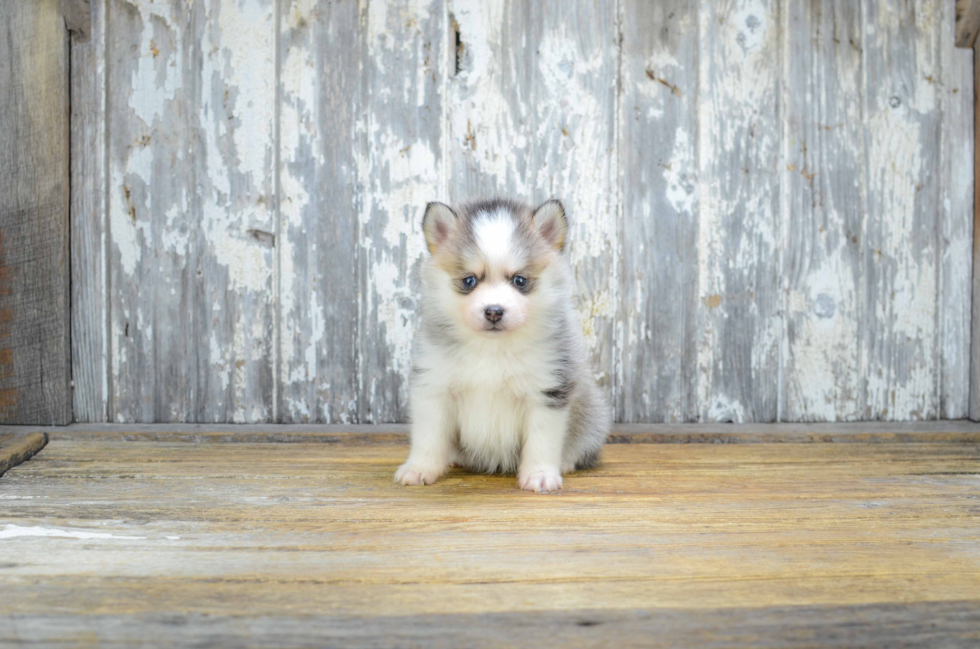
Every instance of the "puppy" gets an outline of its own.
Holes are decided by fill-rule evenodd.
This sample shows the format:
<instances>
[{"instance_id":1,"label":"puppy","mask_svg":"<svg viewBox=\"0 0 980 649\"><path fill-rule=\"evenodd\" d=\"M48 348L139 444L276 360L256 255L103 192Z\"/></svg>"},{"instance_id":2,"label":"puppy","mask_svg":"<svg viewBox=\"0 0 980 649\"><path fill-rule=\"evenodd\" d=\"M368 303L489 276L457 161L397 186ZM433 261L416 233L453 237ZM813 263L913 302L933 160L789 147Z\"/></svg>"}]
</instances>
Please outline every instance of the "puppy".
<instances>
[{"instance_id":1,"label":"puppy","mask_svg":"<svg viewBox=\"0 0 980 649\"><path fill-rule=\"evenodd\" d=\"M403 485L433 484L452 464L483 472L516 472L521 489L544 493L561 491L563 473L595 466L611 423L611 411L594 380L579 323L571 304L573 275L565 253L567 223L562 203L553 199L534 209L517 201L495 199L454 207L435 202L428 204L422 226L430 254L422 268L421 331L417 339L410 385L411 451L407 461L396 471L395 481Z\"/></svg>"}]
</instances>

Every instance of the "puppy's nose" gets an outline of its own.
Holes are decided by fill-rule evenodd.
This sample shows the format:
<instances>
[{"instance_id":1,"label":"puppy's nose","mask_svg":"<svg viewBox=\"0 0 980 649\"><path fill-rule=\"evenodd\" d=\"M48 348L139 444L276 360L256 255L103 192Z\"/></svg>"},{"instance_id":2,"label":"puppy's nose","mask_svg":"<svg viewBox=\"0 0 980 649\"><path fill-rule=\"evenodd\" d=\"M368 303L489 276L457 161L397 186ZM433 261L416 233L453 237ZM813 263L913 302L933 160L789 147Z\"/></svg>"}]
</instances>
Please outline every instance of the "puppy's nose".
<instances>
[{"instance_id":1,"label":"puppy's nose","mask_svg":"<svg viewBox=\"0 0 980 649\"><path fill-rule=\"evenodd\" d=\"M503 316L504 312L503 308L497 305L492 305L485 308L485 316L488 321L495 323L499 321Z\"/></svg>"}]
</instances>

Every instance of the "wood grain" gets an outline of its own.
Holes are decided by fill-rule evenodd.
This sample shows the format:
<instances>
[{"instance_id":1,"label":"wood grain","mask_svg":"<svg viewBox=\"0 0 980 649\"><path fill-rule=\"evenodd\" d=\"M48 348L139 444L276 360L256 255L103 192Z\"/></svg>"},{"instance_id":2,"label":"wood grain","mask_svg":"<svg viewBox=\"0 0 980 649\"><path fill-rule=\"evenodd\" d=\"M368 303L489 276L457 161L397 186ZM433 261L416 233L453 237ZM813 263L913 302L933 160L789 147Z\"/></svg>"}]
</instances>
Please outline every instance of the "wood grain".
<instances>
[{"instance_id":1,"label":"wood grain","mask_svg":"<svg viewBox=\"0 0 980 649\"><path fill-rule=\"evenodd\" d=\"M250 3L216 0L188 3L111 0L107 30L110 76L127 83L108 86L110 279L110 353L113 391L111 419L117 421L253 421L273 418L274 281L274 210L275 20L272 0Z\"/></svg>"},{"instance_id":2,"label":"wood grain","mask_svg":"<svg viewBox=\"0 0 980 649\"><path fill-rule=\"evenodd\" d=\"M939 247L936 215L941 213L940 188L931 171L940 165L941 122L938 118L940 61L940 33L930 27L941 19L944 2L937 0L909 5L902 2L879 2L867 4L864 45L866 85L868 216L865 229L859 238L864 244L863 277L866 293L865 341L867 400L864 417L897 420L934 418L939 416L938 363L940 348L937 340ZM890 28L868 31L867 25L880 24L887 18Z\"/></svg>"},{"instance_id":3,"label":"wood grain","mask_svg":"<svg viewBox=\"0 0 980 649\"><path fill-rule=\"evenodd\" d=\"M974 189L974 105L969 99L974 98L973 53L957 48L950 38L940 38L944 83L939 88L943 108L942 133L942 171L940 176L942 195L940 246L939 322L937 333L941 347L940 388L940 416L949 420L969 417L971 325ZM954 13L947 3L944 7L944 34L953 30Z\"/></svg>"},{"instance_id":4,"label":"wood grain","mask_svg":"<svg viewBox=\"0 0 980 649\"><path fill-rule=\"evenodd\" d=\"M858 422L843 424L813 423L747 424L615 424L609 436L609 442L615 444L658 443L868 443L891 442L914 443L961 443L974 444L980 442L980 424L963 421L900 422ZM356 445L375 444L404 444L408 442L409 424L366 425L362 424L283 424L279 425L207 424L74 424L69 426L47 428L42 431L54 440L91 441L123 441L205 443L303 443ZM37 427L4 427L12 433L24 434L37 431Z\"/></svg>"},{"instance_id":5,"label":"wood grain","mask_svg":"<svg viewBox=\"0 0 980 649\"><path fill-rule=\"evenodd\" d=\"M419 210L429 200L462 200L488 194L514 194L527 200L562 197L571 218L570 250L581 322L602 382L623 422L819 421L958 418L971 412L968 373L971 322L972 196L970 63L949 37L957 18L951 1L814 2L545 2L258 0L96 0L92 44L74 43L75 92L72 225L74 402L78 421L365 423L405 422L411 344L418 321ZM98 53L108 25L107 62Z\"/></svg>"},{"instance_id":6,"label":"wood grain","mask_svg":"<svg viewBox=\"0 0 980 649\"><path fill-rule=\"evenodd\" d=\"M20 435L16 434L0 433L0 477L10 469L29 459L43 448L46 444L48 439L46 434L35 432Z\"/></svg>"},{"instance_id":7,"label":"wood grain","mask_svg":"<svg viewBox=\"0 0 980 649\"><path fill-rule=\"evenodd\" d=\"M976 181L974 191L972 265L972 297L970 371L969 416L975 421L980 421L980 191L976 191ZM980 86L980 50L974 50L974 177L975 181L980 173L980 139L980 94L975 93Z\"/></svg>"},{"instance_id":8,"label":"wood grain","mask_svg":"<svg viewBox=\"0 0 980 649\"><path fill-rule=\"evenodd\" d=\"M523 628L536 618L556 634L600 628L609 643L645 641L637 635L660 621L657 639L668 646L684 642L689 631L748 645L756 634L804 643L818 637L854 645L856 637L891 639L898 633L943 644L975 642L980 578L980 529L974 510L980 455L977 444L907 444L609 445L601 468L568 476L562 496L542 497L517 491L514 476L481 476L455 470L433 487L405 488L394 486L390 476L407 451L406 445L322 446L299 444L235 444L214 455L190 444L53 441L43 453L3 477L0 534L12 558L0 570L3 599L0 642L87 639L100 644L125 643L141 624L155 632L146 642L198 641L294 644L317 633L362 644L407 636L418 642L471 624L495 639L511 637L500 625Z\"/></svg>"},{"instance_id":9,"label":"wood grain","mask_svg":"<svg viewBox=\"0 0 980 649\"><path fill-rule=\"evenodd\" d=\"M630 1L623 4L621 91L618 119L623 218L620 224L622 257L619 285L616 410L618 422L666 421L679 422L698 421L697 329L702 306L698 304L698 88L699 28L697 6L685 1L658 3Z\"/></svg>"},{"instance_id":10,"label":"wood grain","mask_svg":"<svg viewBox=\"0 0 980 649\"><path fill-rule=\"evenodd\" d=\"M747 609L726 607L710 609L669 608L649 610L580 609L568 611L545 611L465 614L361 617L333 617L324 614L304 616L299 624L291 618L268 615L252 617L200 615L182 612L130 616L107 614L89 616L47 615L42 619L17 616L0 639L16 644L27 642L85 644L97 640L100 646L188 646L205 639L218 643L258 647L361 646L493 647L498 646L580 646L655 647L699 646L718 647L757 645L779 647L879 647L883 648L928 646L969 647L975 644L980 617L975 601L966 601L895 604L780 606Z\"/></svg>"},{"instance_id":11,"label":"wood grain","mask_svg":"<svg viewBox=\"0 0 980 649\"><path fill-rule=\"evenodd\" d=\"M360 306L357 326L360 391L358 421L365 423L403 421L408 419L408 387L413 341L419 322L419 271L426 249L421 223L425 206L431 200L447 200L444 118L444 101L449 62L447 49L448 19L443 1L436 0L419 2L369 2L362 11L361 132L363 137L358 166L362 171L358 237Z\"/></svg>"},{"instance_id":12,"label":"wood grain","mask_svg":"<svg viewBox=\"0 0 980 649\"><path fill-rule=\"evenodd\" d=\"M0 1L0 61L0 160L0 424L65 424L71 420L70 364L68 215L69 211L69 144L68 35L56 0L27 3L7 0Z\"/></svg>"},{"instance_id":13,"label":"wood grain","mask_svg":"<svg viewBox=\"0 0 980 649\"><path fill-rule=\"evenodd\" d=\"M106 189L106 109L107 92L105 30L106 0L96 0L92 5L91 39L86 43L73 42L71 50L71 90L72 100L71 123L71 200L70 211L72 392L73 420L84 422L108 422L111 389L108 352L109 294L106 248L108 232L106 218L108 208Z\"/></svg>"},{"instance_id":14,"label":"wood grain","mask_svg":"<svg viewBox=\"0 0 980 649\"><path fill-rule=\"evenodd\" d=\"M782 60L780 3L773 1L718 3L707 1L699 5L698 184L698 293L700 318L697 356L699 421L775 421L778 415L780 351L782 337L779 247L781 213L780 190L781 124L779 110L782 70L772 62Z\"/></svg>"},{"instance_id":15,"label":"wood grain","mask_svg":"<svg viewBox=\"0 0 980 649\"><path fill-rule=\"evenodd\" d=\"M279 22L280 39L279 202L280 219L277 244L278 335L277 350L278 396L276 422L357 422L359 397L358 342L359 287L358 192L360 181L357 121L362 115L360 68L361 55L360 17L357 3L282 1Z\"/></svg>"},{"instance_id":16,"label":"wood grain","mask_svg":"<svg viewBox=\"0 0 980 649\"><path fill-rule=\"evenodd\" d=\"M830 1L788 4L784 42L787 70L785 96L785 168L780 170L784 184L782 279L786 312L785 351L780 419L790 421L844 421L864 418L865 397L862 325L865 320L861 235L867 214L866 192L862 174L865 165L864 130L860 89L863 75L861 3ZM793 43L808 43L809 47L794 47Z\"/></svg>"}]
</instances>

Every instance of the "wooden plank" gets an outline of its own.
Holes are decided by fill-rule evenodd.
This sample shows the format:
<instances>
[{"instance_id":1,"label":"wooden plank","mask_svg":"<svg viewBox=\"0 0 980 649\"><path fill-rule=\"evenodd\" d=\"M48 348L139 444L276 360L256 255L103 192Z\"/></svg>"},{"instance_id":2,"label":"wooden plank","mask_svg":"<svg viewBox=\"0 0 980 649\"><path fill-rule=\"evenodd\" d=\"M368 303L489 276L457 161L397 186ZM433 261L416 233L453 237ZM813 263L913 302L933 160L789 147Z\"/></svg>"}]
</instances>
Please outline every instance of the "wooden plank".
<instances>
[{"instance_id":1,"label":"wooden plank","mask_svg":"<svg viewBox=\"0 0 980 649\"><path fill-rule=\"evenodd\" d=\"M71 194L70 217L71 279L71 336L74 421L103 422L108 420L109 374L107 350L108 298L106 244L107 231L106 173L106 120L105 109L107 96L105 56L106 0L97 0L91 6L93 19L90 42L73 41L71 51L71 90L72 100L71 123Z\"/></svg>"},{"instance_id":2,"label":"wooden plank","mask_svg":"<svg viewBox=\"0 0 980 649\"><path fill-rule=\"evenodd\" d=\"M865 231L858 235L864 249L865 312L865 373L868 391L864 418L897 420L938 418L939 414L940 347L938 333L939 224L936 216L942 212L940 186L933 175L941 166L940 150L942 123L940 92L940 31L934 27L941 22L944 1L932 0L911 5L898 0L868 3L865 13L864 41L867 135L867 186L868 216Z\"/></svg>"},{"instance_id":3,"label":"wooden plank","mask_svg":"<svg viewBox=\"0 0 980 649\"><path fill-rule=\"evenodd\" d=\"M974 190L972 272L972 295L970 375L969 416L975 421L980 421L980 191ZM974 171L975 189L980 181L980 141L976 138L980 137L980 94L976 94L980 86L980 50L974 50Z\"/></svg>"},{"instance_id":4,"label":"wooden plank","mask_svg":"<svg viewBox=\"0 0 980 649\"><path fill-rule=\"evenodd\" d=\"M913 443L980 443L980 424L964 420L952 421L934 420L925 422L856 422L841 424L814 423L738 424L615 424L609 439L610 443L852 443L892 442ZM208 443L308 443L349 445L407 443L409 428L407 424L152 424L74 424L69 426L40 429L55 440ZM4 427L9 433L24 434L38 431L38 427Z\"/></svg>"},{"instance_id":5,"label":"wooden plank","mask_svg":"<svg viewBox=\"0 0 980 649\"><path fill-rule=\"evenodd\" d=\"M276 85L274 0L243 4L233 0L180 3L111 0L109 27L109 193L111 330L109 335L113 391L110 418L116 421L261 421L273 418L275 317L274 270L275 223L274 150Z\"/></svg>"},{"instance_id":6,"label":"wooden plank","mask_svg":"<svg viewBox=\"0 0 980 649\"><path fill-rule=\"evenodd\" d=\"M974 600L952 602L775 607L747 610L738 608L622 610L584 608L578 610L460 614L350 618L317 614L298 619L275 615L251 619L234 616L209 616L206 622L198 616L179 613L162 613L133 616L107 614L100 616L47 615L42 618L19 619L0 633L0 641L16 644L62 642L65 637L94 638L103 646L129 646L139 637L141 646L189 646L205 637L218 644L286 647L329 646L411 646L421 644L431 647L485 646L492 637L494 645L654 647L771 645L781 647L854 646L885 649L900 646L967 646L976 639L980 616Z\"/></svg>"},{"instance_id":7,"label":"wooden plank","mask_svg":"<svg viewBox=\"0 0 980 649\"><path fill-rule=\"evenodd\" d=\"M785 20L784 43L786 77L784 127L785 168L780 170L784 180L782 277L785 295L785 324L780 419L788 421L835 421L863 419L865 409L862 325L865 317L861 236L867 211L863 173L865 158L861 87L863 70L862 57L861 4L845 0L827 0L808 3L789 3Z\"/></svg>"},{"instance_id":8,"label":"wooden plank","mask_svg":"<svg viewBox=\"0 0 980 649\"><path fill-rule=\"evenodd\" d=\"M939 416L948 419L967 418L969 414L971 323L971 284L974 198L974 107L973 52L957 49L950 38L940 38L942 74L943 81L939 88L942 100L942 169L940 174L942 209L939 213L941 232L939 251L940 263L939 313L938 334L941 340L940 409ZM947 2L945 8L943 33L947 34L954 29L952 12Z\"/></svg>"},{"instance_id":9,"label":"wooden plank","mask_svg":"<svg viewBox=\"0 0 980 649\"><path fill-rule=\"evenodd\" d=\"M360 19L357 3L283 1L280 10L281 97L279 123L280 218L277 253L279 315L277 420L285 422L349 422L358 420L358 355L359 257L358 208L360 180L358 167L357 120L361 118L360 64L361 56Z\"/></svg>"},{"instance_id":10,"label":"wooden plank","mask_svg":"<svg viewBox=\"0 0 980 649\"><path fill-rule=\"evenodd\" d=\"M183 370L196 357L198 345L175 347L164 332L154 332L158 319L166 329L197 333L186 321L195 312L187 307L182 314L167 300L158 299L159 283L152 278L177 274L174 266L186 261L196 265L188 250L163 255L158 262L152 252L162 245L152 236L162 228L190 231L191 223L169 225L149 210L153 147L161 151L159 160L166 161L165 150L180 150L179 140L188 141L189 118L173 125L168 143L151 131L156 120L149 115L138 119L132 105L144 106L151 112L164 109L155 95L157 80L145 73L141 79L136 72L142 59L167 61L162 70L171 88L177 85L180 73L175 61L169 61L180 47L175 34L160 40L165 49L156 56L142 43L144 29L150 29L138 6L118 0L107 0L105 17L106 59L106 155L103 172L106 176L105 201L106 308L107 406L107 421L155 421L157 414L154 382L158 373L154 342L163 353L160 365L171 370L169 398L176 421L193 409L186 396L192 379ZM168 164L159 171L171 184L158 200L175 202L193 162L181 158L178 171ZM180 284L181 301L189 305L195 302L194 284ZM192 108L185 99L178 110L181 115L192 115ZM158 20L162 29L175 21L169 16ZM129 158L135 154L140 170L131 169ZM190 211L190 205L180 205L173 211L179 219L181 209Z\"/></svg>"},{"instance_id":11,"label":"wooden plank","mask_svg":"<svg viewBox=\"0 0 980 649\"><path fill-rule=\"evenodd\" d=\"M621 55L622 78L618 117L620 166L622 179L622 267L619 273L619 298L617 356L616 420L626 422L682 422L698 420L697 327L702 305L698 304L698 184L697 141L698 54L699 50L697 7L686 1L655 3L629 0L623 7Z\"/></svg>"},{"instance_id":12,"label":"wooden plank","mask_svg":"<svg viewBox=\"0 0 980 649\"><path fill-rule=\"evenodd\" d=\"M699 276L698 399L700 421L772 421L777 418L778 404L782 307L779 274L781 131L779 113L781 68L772 62L780 60L780 13L776 1L727 4L702 2L699 8L699 94L698 98L699 222L698 261Z\"/></svg>"},{"instance_id":13,"label":"wooden plank","mask_svg":"<svg viewBox=\"0 0 980 649\"><path fill-rule=\"evenodd\" d=\"M552 196L563 200L570 223L568 252L576 280L576 305L593 358L597 380L610 391L615 385L614 325L619 301L617 280L619 249L617 204L616 105L618 38L616 3L610 0L543 1L525 4L495 0L491 2L461 1L451 3L450 12L458 31L456 73L449 86L448 159L451 163L451 199L462 200L495 195L515 196L531 202L541 202Z\"/></svg>"},{"instance_id":14,"label":"wooden plank","mask_svg":"<svg viewBox=\"0 0 980 649\"><path fill-rule=\"evenodd\" d=\"M45 446L48 439L46 434L35 432L22 435L0 433L0 478L9 470L28 460Z\"/></svg>"},{"instance_id":15,"label":"wooden plank","mask_svg":"<svg viewBox=\"0 0 980 649\"><path fill-rule=\"evenodd\" d=\"M0 537L13 559L0 571L6 619L0 641L73 640L90 631L89 641L124 644L151 627L150 641L231 644L239 636L252 645L285 644L319 633L383 638L430 634L492 619L524 625L531 615L573 626L581 633L603 626L607 644L649 644L650 636L627 637L640 627L615 620L664 620L656 638L669 647L688 642L687 629L716 625L735 644L750 644L753 637L791 637L811 647L819 637L856 645L855 638L893 638L895 633L938 644L967 643L977 635L980 523L975 514L979 459L975 444L820 444L608 446L603 467L568 476L562 496L544 497L519 492L512 476L475 476L457 469L429 488L402 488L390 480L408 446L233 445L214 455L188 444L80 443L55 441L40 456L4 477Z\"/></svg>"},{"instance_id":16,"label":"wooden plank","mask_svg":"<svg viewBox=\"0 0 980 649\"><path fill-rule=\"evenodd\" d=\"M980 3L976 0L956 0L955 5L955 46L961 48L972 48L980 31Z\"/></svg>"},{"instance_id":17,"label":"wooden plank","mask_svg":"<svg viewBox=\"0 0 980 649\"><path fill-rule=\"evenodd\" d=\"M443 138L443 93L448 71L446 9L440 0L425 2L368 3L362 10L362 87L363 139L358 167L364 172L359 217L359 282L361 297L358 326L360 390L358 421L366 423L408 421L408 387L413 341L419 325L420 268L426 249L421 223L426 204L433 200L448 201Z\"/></svg>"},{"instance_id":18,"label":"wooden plank","mask_svg":"<svg viewBox=\"0 0 980 649\"><path fill-rule=\"evenodd\" d=\"M66 424L71 420L69 311L68 224L69 203L69 146L68 37L56 0L27 3L5 0L0 3L3 28L0 33L0 89L0 216L0 423Z\"/></svg>"}]
</instances>

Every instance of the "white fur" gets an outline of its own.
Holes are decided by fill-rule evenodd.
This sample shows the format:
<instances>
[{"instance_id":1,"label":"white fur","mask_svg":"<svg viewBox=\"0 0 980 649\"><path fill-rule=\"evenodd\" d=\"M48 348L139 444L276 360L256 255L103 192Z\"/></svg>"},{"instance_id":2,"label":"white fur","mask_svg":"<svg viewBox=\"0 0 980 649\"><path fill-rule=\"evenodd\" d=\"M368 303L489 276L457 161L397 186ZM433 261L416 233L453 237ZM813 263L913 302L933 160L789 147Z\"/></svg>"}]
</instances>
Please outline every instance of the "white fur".
<instances>
[{"instance_id":1,"label":"white fur","mask_svg":"<svg viewBox=\"0 0 980 649\"><path fill-rule=\"evenodd\" d=\"M485 254L492 265L506 265L512 261L512 249L511 242L514 231L514 223L510 215L501 211L486 216L478 222L474 232L481 251Z\"/></svg>"},{"instance_id":2,"label":"white fur","mask_svg":"<svg viewBox=\"0 0 980 649\"><path fill-rule=\"evenodd\" d=\"M508 331L516 329L523 325L527 316L527 299L517 291L509 281L484 282L479 286L462 302L466 324L475 331L484 332L488 335L498 335L497 332L485 332L485 327L488 323L485 317L485 310L492 305L501 307L504 311L504 316L498 324Z\"/></svg>"},{"instance_id":3,"label":"white fur","mask_svg":"<svg viewBox=\"0 0 980 649\"><path fill-rule=\"evenodd\" d=\"M517 335L502 345L500 340L480 338L466 341L463 352L448 358L431 346L423 344L419 349L416 360L419 366L427 368L422 379L414 383L410 408L413 424L413 448L407 466L431 467L418 471L439 477L449 463L463 463L452 444L457 429L459 434L459 444L471 453L470 463L480 469L497 468L508 473L522 469L551 476L550 485L561 487L561 425L541 432L555 438L540 454L523 462L516 452L526 440L527 425L532 418L545 423L551 411L541 398L536 404L533 396L549 388L554 382L547 364L535 350L533 336Z\"/></svg>"}]
</instances>

